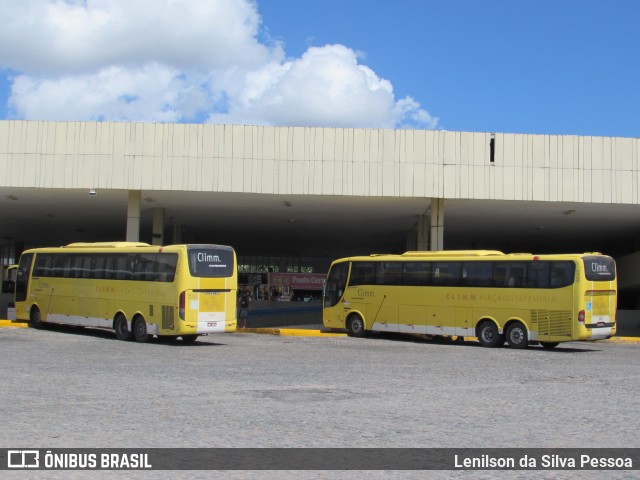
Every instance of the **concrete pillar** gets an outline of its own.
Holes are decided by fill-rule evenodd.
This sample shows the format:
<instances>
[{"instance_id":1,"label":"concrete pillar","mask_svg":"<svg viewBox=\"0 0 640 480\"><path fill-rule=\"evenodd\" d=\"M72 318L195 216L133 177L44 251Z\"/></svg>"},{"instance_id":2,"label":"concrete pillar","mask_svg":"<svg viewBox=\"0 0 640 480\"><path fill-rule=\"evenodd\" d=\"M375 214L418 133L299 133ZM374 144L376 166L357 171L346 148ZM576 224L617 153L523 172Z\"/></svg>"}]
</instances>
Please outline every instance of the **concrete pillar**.
<instances>
[{"instance_id":1,"label":"concrete pillar","mask_svg":"<svg viewBox=\"0 0 640 480\"><path fill-rule=\"evenodd\" d=\"M152 241L152 245L163 245L164 243L163 232L164 234L164 208L158 207L154 209L153 216Z\"/></svg>"},{"instance_id":2,"label":"concrete pillar","mask_svg":"<svg viewBox=\"0 0 640 480\"><path fill-rule=\"evenodd\" d=\"M131 242L138 242L140 237L140 222L141 200L141 191L137 190L130 190L128 194L127 224L126 237L126 241Z\"/></svg>"},{"instance_id":3,"label":"concrete pillar","mask_svg":"<svg viewBox=\"0 0 640 480\"><path fill-rule=\"evenodd\" d=\"M430 211L431 215L430 227L430 250L435 251L444 250L444 199L432 198Z\"/></svg>"}]
</instances>

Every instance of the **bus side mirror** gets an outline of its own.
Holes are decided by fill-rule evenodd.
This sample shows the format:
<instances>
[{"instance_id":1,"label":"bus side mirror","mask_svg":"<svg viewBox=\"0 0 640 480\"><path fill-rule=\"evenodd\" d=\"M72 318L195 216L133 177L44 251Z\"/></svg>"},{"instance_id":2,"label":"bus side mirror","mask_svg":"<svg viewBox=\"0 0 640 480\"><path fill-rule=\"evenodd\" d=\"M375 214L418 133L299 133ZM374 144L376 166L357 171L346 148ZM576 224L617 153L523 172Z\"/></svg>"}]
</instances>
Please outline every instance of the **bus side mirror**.
<instances>
[{"instance_id":1,"label":"bus side mirror","mask_svg":"<svg viewBox=\"0 0 640 480\"><path fill-rule=\"evenodd\" d=\"M15 291L15 282L11 280L7 280L2 282L2 293L9 293L13 294Z\"/></svg>"}]
</instances>

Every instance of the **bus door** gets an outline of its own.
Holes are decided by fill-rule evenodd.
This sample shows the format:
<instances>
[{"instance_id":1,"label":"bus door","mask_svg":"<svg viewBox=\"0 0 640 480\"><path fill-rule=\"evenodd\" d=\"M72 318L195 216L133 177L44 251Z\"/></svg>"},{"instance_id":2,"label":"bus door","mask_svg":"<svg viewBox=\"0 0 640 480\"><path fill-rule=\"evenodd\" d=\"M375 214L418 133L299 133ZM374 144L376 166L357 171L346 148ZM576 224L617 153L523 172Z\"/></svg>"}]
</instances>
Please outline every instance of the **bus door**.
<instances>
[{"instance_id":1,"label":"bus door","mask_svg":"<svg viewBox=\"0 0 640 480\"><path fill-rule=\"evenodd\" d=\"M30 272L33 259L33 254L29 253L30 254L23 254L20 259L16 276L15 293L15 302L22 302L26 301L29 288Z\"/></svg>"},{"instance_id":2,"label":"bus door","mask_svg":"<svg viewBox=\"0 0 640 480\"><path fill-rule=\"evenodd\" d=\"M323 323L326 327L333 328L345 328L346 315L350 312L350 306L341 301L345 293L349 271L349 262L342 262L333 265L328 273L323 292Z\"/></svg>"}]
</instances>

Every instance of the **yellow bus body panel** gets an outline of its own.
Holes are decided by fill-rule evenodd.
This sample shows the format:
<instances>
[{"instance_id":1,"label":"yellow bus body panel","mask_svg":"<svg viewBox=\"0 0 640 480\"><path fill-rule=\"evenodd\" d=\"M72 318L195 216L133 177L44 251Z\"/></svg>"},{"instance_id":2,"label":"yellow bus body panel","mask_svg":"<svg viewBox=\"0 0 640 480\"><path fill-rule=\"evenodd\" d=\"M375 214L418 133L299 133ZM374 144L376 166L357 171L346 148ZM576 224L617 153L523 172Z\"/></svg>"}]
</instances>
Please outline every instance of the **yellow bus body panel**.
<instances>
[{"instance_id":1,"label":"yellow bus body panel","mask_svg":"<svg viewBox=\"0 0 640 480\"><path fill-rule=\"evenodd\" d=\"M447 261L469 262L474 261L511 261L558 260L575 262L576 280L570 285L558 288L504 288L445 286L347 285L339 301L333 306L323 308L323 323L326 328L345 329L350 315L358 315L363 319L365 330L433 335L475 337L478 324L484 320L492 320L503 334L510 322L519 321L527 328L529 340L552 343L580 340L597 340L614 336L616 331L615 319L617 300L617 284L615 280L595 282L586 280L581 260L584 254L551 255L505 254L495 251L481 251L475 256L472 251L456 252L409 252L403 255L374 255L366 257L354 257L337 260L331 266L344 262ZM584 312L584 323L577 321L580 311ZM613 324L605 328L593 328L603 324Z\"/></svg>"},{"instance_id":2,"label":"yellow bus body panel","mask_svg":"<svg viewBox=\"0 0 640 480\"><path fill-rule=\"evenodd\" d=\"M87 278L30 277L27 301L16 302L16 319L29 322L31 310L35 307L39 309L42 321L47 322L105 328L114 328L114 320L117 314L124 314L130 331L133 319L143 317L149 334L175 336L236 331L236 303L237 281L236 256L233 252L233 267L231 277L210 278L191 276L187 262L187 245L161 246L123 243L77 244L59 248L35 249L24 253L95 253L174 253L178 255L177 266L173 282L155 281L115 280ZM180 296L183 291L185 299L184 319L180 317Z\"/></svg>"}]
</instances>

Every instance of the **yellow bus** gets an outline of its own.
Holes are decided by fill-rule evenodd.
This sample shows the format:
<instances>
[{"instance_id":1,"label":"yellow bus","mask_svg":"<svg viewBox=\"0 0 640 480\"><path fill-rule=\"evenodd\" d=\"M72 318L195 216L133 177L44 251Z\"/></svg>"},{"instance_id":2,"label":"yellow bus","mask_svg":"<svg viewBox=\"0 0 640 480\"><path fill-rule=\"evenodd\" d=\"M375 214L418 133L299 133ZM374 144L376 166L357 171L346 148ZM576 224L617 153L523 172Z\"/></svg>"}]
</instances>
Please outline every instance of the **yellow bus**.
<instances>
[{"instance_id":1,"label":"yellow bus","mask_svg":"<svg viewBox=\"0 0 640 480\"><path fill-rule=\"evenodd\" d=\"M54 323L113 329L118 339L145 342L153 335L160 337L181 337L184 342L194 342L199 335L236 331L237 268L235 252L231 247L209 244L157 246L134 242L116 242L112 243L74 243L63 247L30 249L22 253L18 266L14 296L17 321L27 321L36 329L46 323Z\"/></svg>"},{"instance_id":2,"label":"yellow bus","mask_svg":"<svg viewBox=\"0 0 640 480\"><path fill-rule=\"evenodd\" d=\"M580 340L596 340L610 338L616 331L617 288L615 264L613 258L597 253L551 255L511 254L485 250L481 251L463 251L407 252L401 255L373 255L339 259L332 263L326 280L323 302L323 326L333 329L346 329L351 336L360 337L368 331L395 332L451 337L476 337L483 347L496 347L508 343L511 348L525 348L536 341L546 348L553 348L561 342Z\"/></svg>"}]
</instances>

